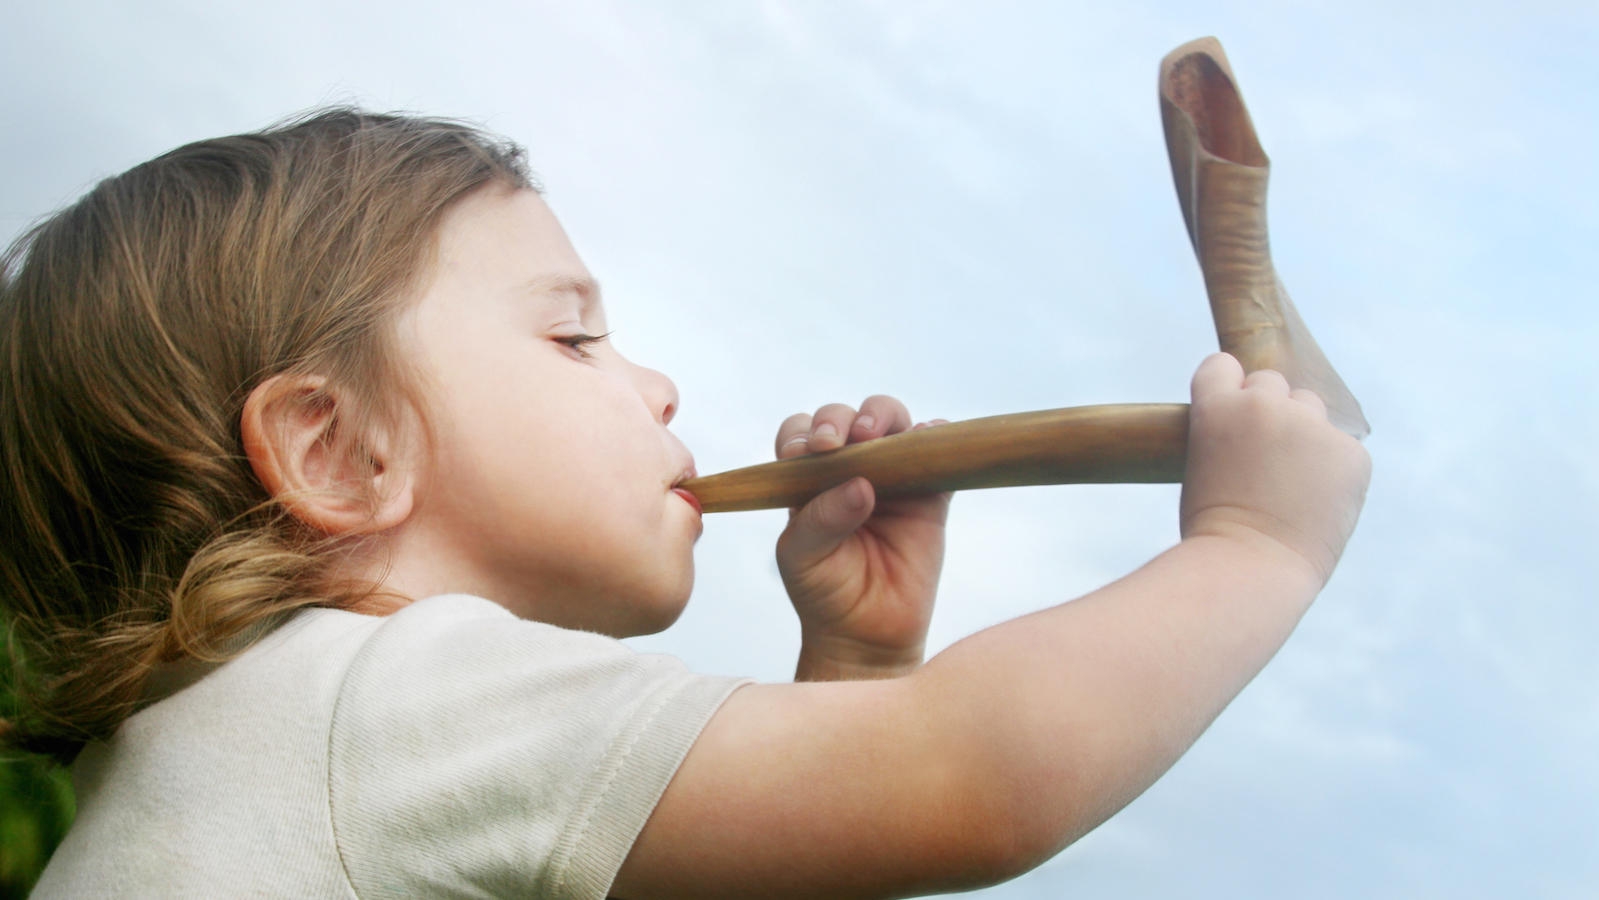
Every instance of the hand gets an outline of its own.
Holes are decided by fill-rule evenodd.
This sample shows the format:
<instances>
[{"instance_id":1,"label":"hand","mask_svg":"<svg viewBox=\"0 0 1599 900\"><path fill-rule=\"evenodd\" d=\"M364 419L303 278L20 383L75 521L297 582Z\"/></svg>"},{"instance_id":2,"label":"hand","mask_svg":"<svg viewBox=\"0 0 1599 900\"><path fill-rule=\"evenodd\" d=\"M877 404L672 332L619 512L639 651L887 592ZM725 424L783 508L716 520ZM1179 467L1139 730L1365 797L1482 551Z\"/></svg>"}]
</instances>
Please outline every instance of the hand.
<instances>
[{"instance_id":1,"label":"hand","mask_svg":"<svg viewBox=\"0 0 1599 900\"><path fill-rule=\"evenodd\" d=\"M797 680L830 680L894 676L914 670L922 661L944 551L944 528L951 496L947 493L877 502L871 483L857 477L823 493L790 514L790 522L776 543L779 570L802 627L802 644ZM866 398L859 411L842 404L823 406L814 415L796 414L785 421L776 435L779 460L821 452L907 430L941 424L942 420L911 426L910 414L900 401L880 395Z\"/></svg>"},{"instance_id":2,"label":"hand","mask_svg":"<svg viewBox=\"0 0 1599 900\"><path fill-rule=\"evenodd\" d=\"M1257 541L1262 538L1291 553L1285 559L1305 565L1320 586L1329 578L1355 525L1370 477L1372 461L1360 443L1329 424L1322 400L1309 390L1291 389L1281 374L1264 369L1245 375L1236 358L1216 353L1201 364L1193 379L1188 461L1181 503L1181 527L1183 538L1205 535Z\"/></svg>"}]
</instances>

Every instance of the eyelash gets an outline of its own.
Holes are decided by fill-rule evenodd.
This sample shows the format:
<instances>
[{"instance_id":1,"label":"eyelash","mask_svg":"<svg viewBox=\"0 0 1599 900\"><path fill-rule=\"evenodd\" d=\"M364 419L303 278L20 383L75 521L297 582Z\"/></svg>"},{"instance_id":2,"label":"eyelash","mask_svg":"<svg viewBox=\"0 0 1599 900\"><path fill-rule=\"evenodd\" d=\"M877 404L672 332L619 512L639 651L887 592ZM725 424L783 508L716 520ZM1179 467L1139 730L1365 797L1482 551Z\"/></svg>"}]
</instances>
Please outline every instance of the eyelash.
<instances>
[{"instance_id":1,"label":"eyelash","mask_svg":"<svg viewBox=\"0 0 1599 900\"><path fill-rule=\"evenodd\" d=\"M554 338L557 342L565 345L576 351L583 359L592 358L592 354L587 351L585 347L605 340L610 336L611 332L599 335L579 334Z\"/></svg>"}]
</instances>

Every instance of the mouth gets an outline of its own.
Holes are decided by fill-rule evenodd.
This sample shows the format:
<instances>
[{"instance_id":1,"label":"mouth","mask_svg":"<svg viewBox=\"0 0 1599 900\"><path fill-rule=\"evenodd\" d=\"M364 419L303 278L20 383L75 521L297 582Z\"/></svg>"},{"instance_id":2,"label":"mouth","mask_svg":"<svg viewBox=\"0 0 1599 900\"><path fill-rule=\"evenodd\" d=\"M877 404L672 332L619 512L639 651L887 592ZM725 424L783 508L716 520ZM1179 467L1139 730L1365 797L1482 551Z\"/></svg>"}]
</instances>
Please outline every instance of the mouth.
<instances>
[{"instance_id":1,"label":"mouth","mask_svg":"<svg viewBox=\"0 0 1599 900\"><path fill-rule=\"evenodd\" d=\"M694 509L697 515L703 516L703 508L698 498L691 492L680 485L684 482L697 476L696 470L691 462L688 467L680 476L672 487L672 492L680 497Z\"/></svg>"},{"instance_id":2,"label":"mouth","mask_svg":"<svg viewBox=\"0 0 1599 900\"><path fill-rule=\"evenodd\" d=\"M673 492L683 499L694 509L697 515L703 515L703 509L700 502L697 497L685 489L679 487L673 489Z\"/></svg>"}]
</instances>

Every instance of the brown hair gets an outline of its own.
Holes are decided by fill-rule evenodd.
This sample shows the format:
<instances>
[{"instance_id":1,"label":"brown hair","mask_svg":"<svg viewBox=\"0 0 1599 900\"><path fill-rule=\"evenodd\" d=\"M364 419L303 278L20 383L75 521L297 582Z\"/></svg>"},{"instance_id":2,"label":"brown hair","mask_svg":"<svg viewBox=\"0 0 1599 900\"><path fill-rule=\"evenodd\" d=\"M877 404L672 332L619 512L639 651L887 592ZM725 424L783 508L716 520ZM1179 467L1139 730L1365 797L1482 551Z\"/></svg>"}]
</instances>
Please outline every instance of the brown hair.
<instances>
[{"instance_id":1,"label":"brown hair","mask_svg":"<svg viewBox=\"0 0 1599 900\"><path fill-rule=\"evenodd\" d=\"M0 718L0 744L71 759L87 740L107 737L141 702L153 668L183 658L224 660L251 626L306 605L349 605L371 586L323 584L328 546L283 513L254 476L242 449L239 422L245 398L262 379L284 372L324 375L340 397L340 436L355 441L409 398L407 372L395 352L391 323L425 276L442 214L456 201L488 183L533 188L519 148L460 123L338 108L315 112L261 132L192 143L99 184L82 199L28 231L0 259L0 623L8 627L16 705L11 723Z\"/></svg>"}]
</instances>

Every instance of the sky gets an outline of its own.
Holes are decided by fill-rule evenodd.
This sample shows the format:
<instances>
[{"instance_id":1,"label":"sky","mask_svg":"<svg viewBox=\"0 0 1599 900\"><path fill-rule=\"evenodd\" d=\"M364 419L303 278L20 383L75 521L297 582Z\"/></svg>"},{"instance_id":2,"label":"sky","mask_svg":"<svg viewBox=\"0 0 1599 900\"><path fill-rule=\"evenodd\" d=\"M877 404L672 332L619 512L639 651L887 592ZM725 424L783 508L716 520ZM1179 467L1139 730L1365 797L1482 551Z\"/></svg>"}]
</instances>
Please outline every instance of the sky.
<instances>
[{"instance_id":1,"label":"sky","mask_svg":"<svg viewBox=\"0 0 1599 900\"><path fill-rule=\"evenodd\" d=\"M1599 882L1599 630L1591 551L1599 535L1599 316L1592 281L1599 203L1599 8L1588 2L978 3L901 2L461 3L229 2L14 3L0 41L0 232L7 238L101 179L189 140L260 128L288 114L332 101L469 118L526 145L552 205L602 284L619 348L674 378L683 400L675 425L705 474L767 460L777 425L787 414L890 392L921 418L958 418L1091 403L1184 400L1191 369L1216 346L1201 285L1174 200L1155 100L1156 64L1167 51L1202 34L1222 39L1273 166L1270 214L1275 262L1306 320L1370 418L1374 477L1361 523L1334 578L1284 649L1165 777L1105 825L1032 873L974 897L1590 898ZM983 627L1085 593L1135 568L1176 540L1177 486L1063 486L962 493L954 501L933 649ZM771 555L783 512L708 516L694 600L678 626L635 644L684 657L696 670L788 679L799 640Z\"/></svg>"}]
</instances>

